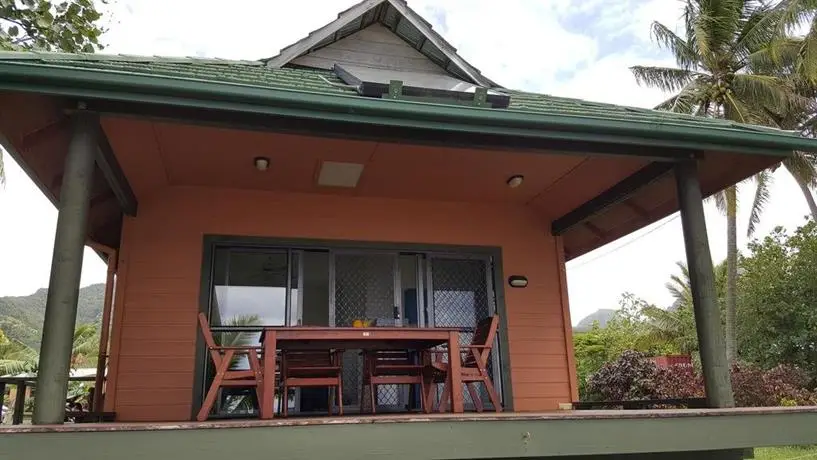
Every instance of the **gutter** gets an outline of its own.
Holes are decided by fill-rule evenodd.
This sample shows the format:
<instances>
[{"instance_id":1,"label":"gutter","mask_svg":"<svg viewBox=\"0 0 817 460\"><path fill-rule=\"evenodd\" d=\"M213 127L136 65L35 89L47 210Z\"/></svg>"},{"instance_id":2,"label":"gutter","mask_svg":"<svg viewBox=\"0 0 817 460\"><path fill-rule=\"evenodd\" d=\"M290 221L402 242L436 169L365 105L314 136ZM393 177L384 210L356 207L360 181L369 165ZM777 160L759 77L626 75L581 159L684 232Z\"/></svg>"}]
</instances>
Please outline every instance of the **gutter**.
<instances>
[{"instance_id":1,"label":"gutter","mask_svg":"<svg viewBox=\"0 0 817 460\"><path fill-rule=\"evenodd\" d=\"M366 98L357 95L330 94L262 87L245 84L209 81L191 78L143 75L125 72L23 62L0 61L0 89L83 98L122 101L214 110L233 111L351 123L361 123L502 136L518 136L536 139L558 139L705 150L787 156L794 150L817 152L817 140L772 131L768 132L735 129L726 127L692 127L670 120L654 123L611 120L592 116L543 114L530 111L490 109Z\"/></svg>"}]
</instances>

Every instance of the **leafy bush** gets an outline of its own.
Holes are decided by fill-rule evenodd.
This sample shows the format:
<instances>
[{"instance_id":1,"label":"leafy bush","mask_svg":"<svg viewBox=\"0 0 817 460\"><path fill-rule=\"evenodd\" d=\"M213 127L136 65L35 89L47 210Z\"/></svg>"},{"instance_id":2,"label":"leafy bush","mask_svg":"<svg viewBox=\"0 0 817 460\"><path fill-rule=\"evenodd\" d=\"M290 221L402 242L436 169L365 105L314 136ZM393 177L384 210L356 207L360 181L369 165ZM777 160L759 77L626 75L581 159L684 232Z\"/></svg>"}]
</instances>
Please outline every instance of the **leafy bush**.
<instances>
[{"instance_id":1,"label":"leafy bush","mask_svg":"<svg viewBox=\"0 0 817 460\"><path fill-rule=\"evenodd\" d=\"M657 366L649 360L645 359L646 355L640 352L630 350L624 352L617 360L604 365L588 379L587 386L588 399L599 401L607 400L609 401L647 399L651 399L656 392L656 386L655 377L657 373Z\"/></svg>"},{"instance_id":2,"label":"leafy bush","mask_svg":"<svg viewBox=\"0 0 817 460\"><path fill-rule=\"evenodd\" d=\"M809 381L809 375L803 370L791 365L781 365L766 371L750 365L734 365L731 373L736 405L740 407L748 407L813 405L817 403L817 395L806 387Z\"/></svg>"},{"instance_id":3,"label":"leafy bush","mask_svg":"<svg viewBox=\"0 0 817 460\"><path fill-rule=\"evenodd\" d=\"M588 378L586 399L592 401L605 401L688 398L705 396L703 376L691 366L672 366L665 368L659 368L642 353L633 351L625 351L618 360L606 364ZM809 389L810 375L803 370L791 365L780 365L768 370L749 365L735 365L731 374L736 406L743 407L817 405L817 393Z\"/></svg>"},{"instance_id":4,"label":"leafy bush","mask_svg":"<svg viewBox=\"0 0 817 460\"><path fill-rule=\"evenodd\" d=\"M674 365L666 368L657 368L654 378L655 383L654 386L655 391L652 397L656 399L691 398L705 397L703 377L692 366Z\"/></svg>"}]
</instances>

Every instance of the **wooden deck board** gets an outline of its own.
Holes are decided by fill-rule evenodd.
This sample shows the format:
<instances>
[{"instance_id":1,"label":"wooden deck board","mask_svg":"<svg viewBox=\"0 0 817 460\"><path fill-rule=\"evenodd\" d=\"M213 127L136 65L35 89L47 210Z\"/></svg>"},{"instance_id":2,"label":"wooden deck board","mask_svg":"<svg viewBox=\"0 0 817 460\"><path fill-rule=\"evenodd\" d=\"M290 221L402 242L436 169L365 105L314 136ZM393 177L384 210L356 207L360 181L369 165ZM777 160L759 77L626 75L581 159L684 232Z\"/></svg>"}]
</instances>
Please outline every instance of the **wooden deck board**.
<instances>
[{"instance_id":1,"label":"wooden deck board","mask_svg":"<svg viewBox=\"0 0 817 460\"><path fill-rule=\"evenodd\" d=\"M269 420L250 419L196 422L150 422L48 425L20 425L0 427L0 433L94 432L152 431L194 430L300 426L351 425L440 422L524 421L587 420L660 419L673 418L730 416L739 415L765 415L778 414L817 413L817 407L764 407L759 408L701 409L604 410L557 411L534 413L507 412L503 413L429 414L401 414L354 416L276 418Z\"/></svg>"}]
</instances>

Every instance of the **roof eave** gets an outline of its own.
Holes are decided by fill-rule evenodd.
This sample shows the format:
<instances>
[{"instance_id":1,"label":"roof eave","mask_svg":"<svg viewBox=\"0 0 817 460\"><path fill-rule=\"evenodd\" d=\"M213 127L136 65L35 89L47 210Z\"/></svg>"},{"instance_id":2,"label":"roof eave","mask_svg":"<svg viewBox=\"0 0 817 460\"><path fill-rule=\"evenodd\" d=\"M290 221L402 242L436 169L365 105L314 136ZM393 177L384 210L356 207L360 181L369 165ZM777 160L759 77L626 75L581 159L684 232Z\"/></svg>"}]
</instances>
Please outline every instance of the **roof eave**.
<instances>
[{"instance_id":1,"label":"roof eave","mask_svg":"<svg viewBox=\"0 0 817 460\"><path fill-rule=\"evenodd\" d=\"M349 122L487 134L595 142L612 142L656 148L674 148L785 156L796 150L817 152L817 140L775 133L738 131L719 128L682 126L670 123L646 123L579 116L549 115L523 111L490 109L365 98L354 95L326 94L184 78L146 75L22 62L0 61L0 89L83 98L145 103L212 110L231 111L332 121Z\"/></svg>"}]
</instances>

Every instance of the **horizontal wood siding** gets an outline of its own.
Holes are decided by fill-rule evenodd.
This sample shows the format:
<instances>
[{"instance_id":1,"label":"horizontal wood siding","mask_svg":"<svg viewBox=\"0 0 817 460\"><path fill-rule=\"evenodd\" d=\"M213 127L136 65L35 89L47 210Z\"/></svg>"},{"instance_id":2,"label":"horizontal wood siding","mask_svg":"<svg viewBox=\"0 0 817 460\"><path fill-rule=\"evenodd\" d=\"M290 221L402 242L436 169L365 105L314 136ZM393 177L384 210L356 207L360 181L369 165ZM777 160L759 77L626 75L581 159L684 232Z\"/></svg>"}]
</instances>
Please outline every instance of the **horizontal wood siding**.
<instances>
[{"instance_id":1,"label":"horizontal wood siding","mask_svg":"<svg viewBox=\"0 0 817 460\"><path fill-rule=\"evenodd\" d=\"M341 40L309 53L293 60L291 64L315 68L332 69L334 64L361 66L403 71L410 71L446 75L444 70L406 42L380 24L375 24Z\"/></svg>"},{"instance_id":2,"label":"horizontal wood siding","mask_svg":"<svg viewBox=\"0 0 817 460\"><path fill-rule=\"evenodd\" d=\"M547 225L525 206L467 204L374 199L312 194L289 194L195 187L169 187L141 202L137 218L126 218L121 265L123 272L113 342L117 351L111 366L110 407L122 421L185 420L190 418L203 236L209 234L491 246L502 247L504 275L523 274L530 280L527 289L505 289L515 411L557 410L559 403L571 401L570 385L555 240L547 232Z\"/></svg>"}]
</instances>

